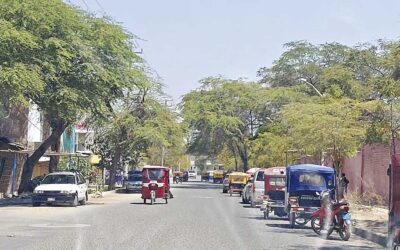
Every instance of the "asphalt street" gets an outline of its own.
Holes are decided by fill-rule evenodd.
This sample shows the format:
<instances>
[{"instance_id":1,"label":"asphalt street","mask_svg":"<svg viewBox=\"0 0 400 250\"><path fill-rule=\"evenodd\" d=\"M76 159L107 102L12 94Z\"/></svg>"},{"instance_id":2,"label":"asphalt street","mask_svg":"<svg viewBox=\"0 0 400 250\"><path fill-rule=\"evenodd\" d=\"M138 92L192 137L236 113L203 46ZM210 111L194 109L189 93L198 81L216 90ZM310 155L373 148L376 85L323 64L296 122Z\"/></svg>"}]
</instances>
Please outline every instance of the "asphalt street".
<instances>
[{"instance_id":1,"label":"asphalt street","mask_svg":"<svg viewBox=\"0 0 400 250\"><path fill-rule=\"evenodd\" d=\"M329 240L318 238L309 226L304 228L290 229L286 220L275 218L267 221L262 218L262 214L258 208L251 208L247 205L240 203L241 199L237 195L232 197L222 193L221 185L193 182L174 185L173 191L174 197L166 205L162 199L155 205L143 204L139 194L111 193L103 198L91 199L88 205L79 207L47 206L36 207L26 206L12 206L0 207L0 250L27 249L33 250L58 249L120 249L241 249L376 249L381 249L378 245L354 236L347 242L342 241L335 232Z\"/></svg>"}]
</instances>

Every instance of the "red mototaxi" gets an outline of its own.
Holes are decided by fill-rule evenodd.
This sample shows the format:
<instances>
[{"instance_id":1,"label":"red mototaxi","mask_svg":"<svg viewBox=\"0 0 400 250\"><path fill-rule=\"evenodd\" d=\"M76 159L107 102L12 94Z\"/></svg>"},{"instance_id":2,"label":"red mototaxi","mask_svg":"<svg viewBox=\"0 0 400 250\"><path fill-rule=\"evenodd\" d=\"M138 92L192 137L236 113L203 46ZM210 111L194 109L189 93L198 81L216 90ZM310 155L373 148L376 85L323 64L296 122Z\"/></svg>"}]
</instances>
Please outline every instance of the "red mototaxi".
<instances>
[{"instance_id":1,"label":"red mototaxi","mask_svg":"<svg viewBox=\"0 0 400 250\"><path fill-rule=\"evenodd\" d=\"M286 174L286 167L273 167L265 170L264 173L264 194L263 203L261 206L260 210L263 211L265 220L268 219L271 212L280 217L287 216L286 212L284 211L285 203L285 196Z\"/></svg>"},{"instance_id":2,"label":"red mototaxi","mask_svg":"<svg viewBox=\"0 0 400 250\"><path fill-rule=\"evenodd\" d=\"M146 203L148 199L152 205L157 199L164 199L166 204L168 203L168 199L170 187L170 180L169 176L170 172L170 169L166 167L156 166L147 166L142 169L142 198L144 203Z\"/></svg>"}]
</instances>

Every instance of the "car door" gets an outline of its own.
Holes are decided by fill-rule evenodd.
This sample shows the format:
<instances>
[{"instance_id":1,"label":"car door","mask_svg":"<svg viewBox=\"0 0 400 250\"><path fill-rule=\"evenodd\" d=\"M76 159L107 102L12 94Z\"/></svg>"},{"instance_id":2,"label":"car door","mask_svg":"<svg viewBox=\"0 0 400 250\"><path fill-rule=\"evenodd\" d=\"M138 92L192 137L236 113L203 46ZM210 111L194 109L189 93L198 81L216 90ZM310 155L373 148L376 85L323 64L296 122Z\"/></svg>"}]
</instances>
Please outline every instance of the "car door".
<instances>
[{"instance_id":1,"label":"car door","mask_svg":"<svg viewBox=\"0 0 400 250\"><path fill-rule=\"evenodd\" d=\"M77 174L78 186L78 199L81 200L85 199L86 197L86 182L84 178L81 174Z\"/></svg>"},{"instance_id":2,"label":"car door","mask_svg":"<svg viewBox=\"0 0 400 250\"><path fill-rule=\"evenodd\" d=\"M255 190L254 197L255 202L256 200L260 199L260 196L263 195L264 191L264 170L258 170L254 179Z\"/></svg>"}]
</instances>

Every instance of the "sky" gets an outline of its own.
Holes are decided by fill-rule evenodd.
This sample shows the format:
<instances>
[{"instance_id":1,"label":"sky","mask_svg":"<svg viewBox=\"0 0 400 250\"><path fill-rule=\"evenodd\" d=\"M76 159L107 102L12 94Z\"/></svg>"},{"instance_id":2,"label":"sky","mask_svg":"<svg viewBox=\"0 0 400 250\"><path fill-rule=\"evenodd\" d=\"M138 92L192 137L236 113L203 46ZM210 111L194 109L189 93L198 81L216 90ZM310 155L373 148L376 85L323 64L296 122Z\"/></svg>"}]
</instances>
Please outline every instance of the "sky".
<instances>
[{"instance_id":1,"label":"sky","mask_svg":"<svg viewBox=\"0 0 400 250\"><path fill-rule=\"evenodd\" d=\"M95 0L65 0L83 9L101 15L108 15L141 39L137 42L144 51L141 55L158 74L162 78L166 93L172 97L175 103L179 102L182 95L199 87L198 81L204 77L221 75L233 79L241 77L250 80L257 80L257 72L259 68L271 65L284 51L284 44L291 41L306 40L316 44L328 42L337 42L351 46L361 43L374 42L379 39L393 40L400 38L400 1L395 0L244 0Z\"/></svg>"}]
</instances>

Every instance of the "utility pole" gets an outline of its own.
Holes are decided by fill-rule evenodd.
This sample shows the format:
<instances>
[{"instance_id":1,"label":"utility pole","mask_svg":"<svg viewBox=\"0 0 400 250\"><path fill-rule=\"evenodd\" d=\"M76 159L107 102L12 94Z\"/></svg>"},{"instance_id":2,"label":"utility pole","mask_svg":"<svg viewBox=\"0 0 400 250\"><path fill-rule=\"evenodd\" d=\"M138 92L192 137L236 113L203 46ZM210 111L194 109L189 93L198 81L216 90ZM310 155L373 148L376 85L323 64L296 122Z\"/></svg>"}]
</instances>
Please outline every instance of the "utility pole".
<instances>
[{"instance_id":1,"label":"utility pole","mask_svg":"<svg viewBox=\"0 0 400 250\"><path fill-rule=\"evenodd\" d=\"M162 146L161 162L161 166L164 166L164 146Z\"/></svg>"}]
</instances>

